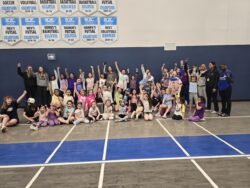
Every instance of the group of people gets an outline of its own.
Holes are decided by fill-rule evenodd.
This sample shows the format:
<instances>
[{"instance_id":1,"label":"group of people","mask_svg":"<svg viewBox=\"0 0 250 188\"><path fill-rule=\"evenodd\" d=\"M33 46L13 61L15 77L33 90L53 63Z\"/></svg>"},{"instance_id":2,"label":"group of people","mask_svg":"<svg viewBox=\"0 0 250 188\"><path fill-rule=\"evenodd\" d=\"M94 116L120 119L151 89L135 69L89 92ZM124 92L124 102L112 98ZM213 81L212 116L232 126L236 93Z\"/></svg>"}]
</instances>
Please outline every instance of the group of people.
<instances>
[{"instance_id":1,"label":"group of people","mask_svg":"<svg viewBox=\"0 0 250 188\"><path fill-rule=\"evenodd\" d=\"M187 60L181 60L179 64L176 63L172 69L163 64L160 70L162 74L162 79L157 81L150 70L141 65L142 78L140 80L138 69L134 74L130 73L124 69L120 69L117 62L114 63L117 72L113 71L112 67L104 63L102 69L97 65L97 77L93 66L90 66L91 70L85 78L85 72L80 68L78 74L70 73L65 69L63 74L58 66L50 77L41 65L36 73L31 66L27 66L25 71L22 70L21 63L17 64L17 73L23 80L25 89L22 95L15 100L12 96L8 96L4 97L0 115L1 123L1 130L3 133L7 131L7 127L17 125L19 121L17 110L19 104L26 96L27 104L22 115L30 124L30 129L36 130L40 127L67 124L92 123L102 120L113 120L121 122L133 119L137 120L141 118L147 121L152 121L155 115L164 118L171 116L175 120L180 120L184 119L185 112L188 105L189 111L194 113L187 119L191 121L200 121L204 120L204 114L205 110L210 111L224 117L230 116L231 108L231 98L233 78L231 71L223 63L218 70L215 62L209 62L208 70L205 64L190 66ZM222 108L220 112L217 99L219 93L222 103ZM212 101L214 105L214 110L210 110Z\"/></svg>"}]
</instances>

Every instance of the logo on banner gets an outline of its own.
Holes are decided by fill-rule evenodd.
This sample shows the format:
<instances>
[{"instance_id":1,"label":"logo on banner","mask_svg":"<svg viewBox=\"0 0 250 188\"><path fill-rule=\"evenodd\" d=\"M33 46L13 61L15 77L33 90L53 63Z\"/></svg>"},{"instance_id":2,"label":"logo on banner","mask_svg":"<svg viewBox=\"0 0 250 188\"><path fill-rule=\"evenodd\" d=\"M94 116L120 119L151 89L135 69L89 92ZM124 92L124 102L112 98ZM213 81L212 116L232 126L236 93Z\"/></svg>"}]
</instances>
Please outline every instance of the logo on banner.
<instances>
[{"instance_id":1,"label":"logo on banner","mask_svg":"<svg viewBox=\"0 0 250 188\"><path fill-rule=\"evenodd\" d=\"M38 9L37 0L19 0L20 7L20 11L28 14L31 14L37 11Z\"/></svg>"},{"instance_id":2,"label":"logo on banner","mask_svg":"<svg viewBox=\"0 0 250 188\"><path fill-rule=\"evenodd\" d=\"M100 31L101 35L100 37L102 41L109 43L116 41L118 39L117 34L117 17L113 16L114 17L100 17Z\"/></svg>"},{"instance_id":3,"label":"logo on banner","mask_svg":"<svg viewBox=\"0 0 250 188\"><path fill-rule=\"evenodd\" d=\"M76 0L60 0L60 11L70 15L71 14L75 13L75 11L76 13L78 9Z\"/></svg>"},{"instance_id":4,"label":"logo on banner","mask_svg":"<svg viewBox=\"0 0 250 188\"><path fill-rule=\"evenodd\" d=\"M57 0L39 0L39 7L40 11L46 14L51 15L58 11Z\"/></svg>"},{"instance_id":5,"label":"logo on banner","mask_svg":"<svg viewBox=\"0 0 250 188\"><path fill-rule=\"evenodd\" d=\"M109 15L115 12L116 12L117 8L115 0L100 0L99 3L99 11L104 14L107 15Z\"/></svg>"},{"instance_id":6,"label":"logo on banner","mask_svg":"<svg viewBox=\"0 0 250 188\"><path fill-rule=\"evenodd\" d=\"M98 17L96 16L92 16L94 17L81 17L81 39L87 42L93 42L97 41L99 36L98 31Z\"/></svg>"},{"instance_id":7,"label":"logo on banner","mask_svg":"<svg viewBox=\"0 0 250 188\"><path fill-rule=\"evenodd\" d=\"M67 42L72 44L72 43L76 42L79 38L79 30L78 17L61 17L62 34L62 39Z\"/></svg>"},{"instance_id":8,"label":"logo on banner","mask_svg":"<svg viewBox=\"0 0 250 188\"><path fill-rule=\"evenodd\" d=\"M59 40L60 40L60 35L59 18L57 17L52 17L48 18L44 17L45 18L41 18L41 22L42 30L41 34L43 39L44 40L48 42L55 42Z\"/></svg>"},{"instance_id":9,"label":"logo on banner","mask_svg":"<svg viewBox=\"0 0 250 188\"><path fill-rule=\"evenodd\" d=\"M36 18L21 18L22 35L22 40L29 43L33 43L32 44L37 42L40 41L40 33L39 18L35 17Z\"/></svg>"},{"instance_id":10,"label":"logo on banner","mask_svg":"<svg viewBox=\"0 0 250 188\"><path fill-rule=\"evenodd\" d=\"M16 17L9 18L3 17L1 18L2 32L2 40L7 43L11 45L13 45L20 41L20 36L19 19Z\"/></svg>"},{"instance_id":11,"label":"logo on banner","mask_svg":"<svg viewBox=\"0 0 250 188\"><path fill-rule=\"evenodd\" d=\"M16 12L17 10L17 1L15 0L1 0L0 3L0 9L3 13L8 14L12 14Z\"/></svg>"},{"instance_id":12,"label":"logo on banner","mask_svg":"<svg viewBox=\"0 0 250 188\"><path fill-rule=\"evenodd\" d=\"M79 0L79 10L87 15L90 15L97 11L97 0Z\"/></svg>"}]
</instances>

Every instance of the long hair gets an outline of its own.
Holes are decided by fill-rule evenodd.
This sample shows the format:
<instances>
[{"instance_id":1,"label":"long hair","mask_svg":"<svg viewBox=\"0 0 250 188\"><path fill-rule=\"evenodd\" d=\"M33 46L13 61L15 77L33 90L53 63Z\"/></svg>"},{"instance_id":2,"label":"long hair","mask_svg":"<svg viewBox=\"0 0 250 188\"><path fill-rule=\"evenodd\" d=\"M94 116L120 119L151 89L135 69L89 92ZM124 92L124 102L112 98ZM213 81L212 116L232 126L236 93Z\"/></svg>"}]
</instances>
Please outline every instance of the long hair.
<instances>
[{"instance_id":1,"label":"long hair","mask_svg":"<svg viewBox=\"0 0 250 188\"><path fill-rule=\"evenodd\" d=\"M12 99L10 100L14 101L14 98L11 96L6 96L5 98L4 96L4 100L3 103L1 107L3 109L7 109L8 108L7 101L8 99Z\"/></svg>"}]
</instances>

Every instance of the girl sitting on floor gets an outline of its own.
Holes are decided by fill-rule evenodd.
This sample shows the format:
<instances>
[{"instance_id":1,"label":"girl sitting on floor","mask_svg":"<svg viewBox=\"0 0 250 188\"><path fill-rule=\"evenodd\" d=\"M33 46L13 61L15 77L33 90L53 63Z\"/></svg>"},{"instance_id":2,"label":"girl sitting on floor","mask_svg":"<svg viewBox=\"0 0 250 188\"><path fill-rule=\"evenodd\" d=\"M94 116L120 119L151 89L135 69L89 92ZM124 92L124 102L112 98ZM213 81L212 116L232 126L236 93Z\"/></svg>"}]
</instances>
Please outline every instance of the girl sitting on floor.
<instances>
[{"instance_id":1,"label":"girl sitting on floor","mask_svg":"<svg viewBox=\"0 0 250 188\"><path fill-rule=\"evenodd\" d=\"M143 106L141 101L140 100L137 102L137 106L135 111L133 111L131 115L131 119L133 119L135 116L135 120L138 120L141 115L142 117L143 111Z\"/></svg>"},{"instance_id":2,"label":"girl sitting on floor","mask_svg":"<svg viewBox=\"0 0 250 188\"><path fill-rule=\"evenodd\" d=\"M68 124L73 123L74 119L74 110L75 112L73 101L68 101L67 104L68 105L64 108L63 117L60 117L59 116L58 121L64 124Z\"/></svg>"},{"instance_id":3,"label":"girl sitting on floor","mask_svg":"<svg viewBox=\"0 0 250 188\"><path fill-rule=\"evenodd\" d=\"M205 98L201 96L199 97L198 98L196 104L196 109L193 115L188 118L189 121L197 122L205 120L204 118L205 106Z\"/></svg>"},{"instance_id":4,"label":"girl sitting on floor","mask_svg":"<svg viewBox=\"0 0 250 188\"><path fill-rule=\"evenodd\" d=\"M39 118L39 120L36 124L35 121L31 126L30 124L30 129L33 130L38 130L39 127L44 127L48 125L48 120L47 115L48 115L47 111L47 107L43 105L42 106L41 105L39 109L35 114L35 116Z\"/></svg>"},{"instance_id":5,"label":"girl sitting on floor","mask_svg":"<svg viewBox=\"0 0 250 188\"><path fill-rule=\"evenodd\" d=\"M119 108L118 115L116 116L117 120L115 121L120 122L127 121L128 119L128 112L127 107L124 100L121 100L119 106Z\"/></svg>"},{"instance_id":6,"label":"girl sitting on floor","mask_svg":"<svg viewBox=\"0 0 250 188\"><path fill-rule=\"evenodd\" d=\"M185 99L181 98L178 96L176 98L176 102L175 109L174 113L172 117L173 120L180 120L184 119L185 109Z\"/></svg>"},{"instance_id":7,"label":"girl sitting on floor","mask_svg":"<svg viewBox=\"0 0 250 188\"><path fill-rule=\"evenodd\" d=\"M83 107L82 108L82 103L80 102L77 103L77 108L74 113L75 120L74 120L73 124L76 125L80 124L81 123L89 123L89 120L85 117L85 113Z\"/></svg>"},{"instance_id":8,"label":"girl sitting on floor","mask_svg":"<svg viewBox=\"0 0 250 188\"><path fill-rule=\"evenodd\" d=\"M108 98L108 100L106 100L104 107L103 119L106 120L113 120L114 118L113 108L111 104L111 102Z\"/></svg>"},{"instance_id":9,"label":"girl sitting on floor","mask_svg":"<svg viewBox=\"0 0 250 188\"><path fill-rule=\"evenodd\" d=\"M29 122L27 123L31 123L35 122L35 121L37 117L36 115L35 117L35 114L37 110L35 103L35 99L33 98L28 98L27 102L27 106L24 108L23 117Z\"/></svg>"},{"instance_id":10,"label":"girl sitting on floor","mask_svg":"<svg viewBox=\"0 0 250 188\"><path fill-rule=\"evenodd\" d=\"M60 121L59 123L58 118L60 114L60 108L58 112L57 109L55 105L51 104L50 103L50 107L51 108L47 109L47 111L48 125L52 126L56 125L60 125Z\"/></svg>"},{"instance_id":11,"label":"girl sitting on floor","mask_svg":"<svg viewBox=\"0 0 250 188\"><path fill-rule=\"evenodd\" d=\"M99 109L96 104L96 102L92 102L91 108L89 110L88 116L91 123L102 119L102 116Z\"/></svg>"}]
</instances>

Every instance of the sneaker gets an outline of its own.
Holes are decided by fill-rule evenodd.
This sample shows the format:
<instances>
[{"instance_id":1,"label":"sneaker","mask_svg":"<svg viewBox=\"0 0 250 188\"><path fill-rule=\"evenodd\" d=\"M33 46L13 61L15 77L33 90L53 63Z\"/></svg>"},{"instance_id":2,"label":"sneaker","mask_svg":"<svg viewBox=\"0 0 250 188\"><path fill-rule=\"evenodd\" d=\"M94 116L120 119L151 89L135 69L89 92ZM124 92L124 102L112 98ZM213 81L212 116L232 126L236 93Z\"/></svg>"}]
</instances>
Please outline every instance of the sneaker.
<instances>
[{"instance_id":1,"label":"sneaker","mask_svg":"<svg viewBox=\"0 0 250 188\"><path fill-rule=\"evenodd\" d=\"M208 109L205 109L205 112L210 112L212 110Z\"/></svg>"},{"instance_id":2,"label":"sneaker","mask_svg":"<svg viewBox=\"0 0 250 188\"><path fill-rule=\"evenodd\" d=\"M75 121L72 123L75 125L77 125Z\"/></svg>"},{"instance_id":3,"label":"sneaker","mask_svg":"<svg viewBox=\"0 0 250 188\"><path fill-rule=\"evenodd\" d=\"M219 114L218 112L218 116L221 116L225 113L220 112Z\"/></svg>"},{"instance_id":4,"label":"sneaker","mask_svg":"<svg viewBox=\"0 0 250 188\"><path fill-rule=\"evenodd\" d=\"M217 114L219 112L215 111L211 111L212 114Z\"/></svg>"},{"instance_id":5,"label":"sneaker","mask_svg":"<svg viewBox=\"0 0 250 188\"><path fill-rule=\"evenodd\" d=\"M156 116L154 117L160 117L162 116L158 113L154 115Z\"/></svg>"},{"instance_id":6,"label":"sneaker","mask_svg":"<svg viewBox=\"0 0 250 188\"><path fill-rule=\"evenodd\" d=\"M4 133L7 131L7 128L4 126L1 127L1 132Z\"/></svg>"},{"instance_id":7,"label":"sneaker","mask_svg":"<svg viewBox=\"0 0 250 188\"><path fill-rule=\"evenodd\" d=\"M200 119L200 121L205 121L205 118L201 118L203 119Z\"/></svg>"},{"instance_id":8,"label":"sneaker","mask_svg":"<svg viewBox=\"0 0 250 188\"><path fill-rule=\"evenodd\" d=\"M30 124L30 128L29 126L30 130L38 131L36 130L38 130L38 126L37 128L36 126L32 124L31 126Z\"/></svg>"},{"instance_id":9,"label":"sneaker","mask_svg":"<svg viewBox=\"0 0 250 188\"><path fill-rule=\"evenodd\" d=\"M220 115L222 116L220 117L228 117L228 115L224 113Z\"/></svg>"}]
</instances>

